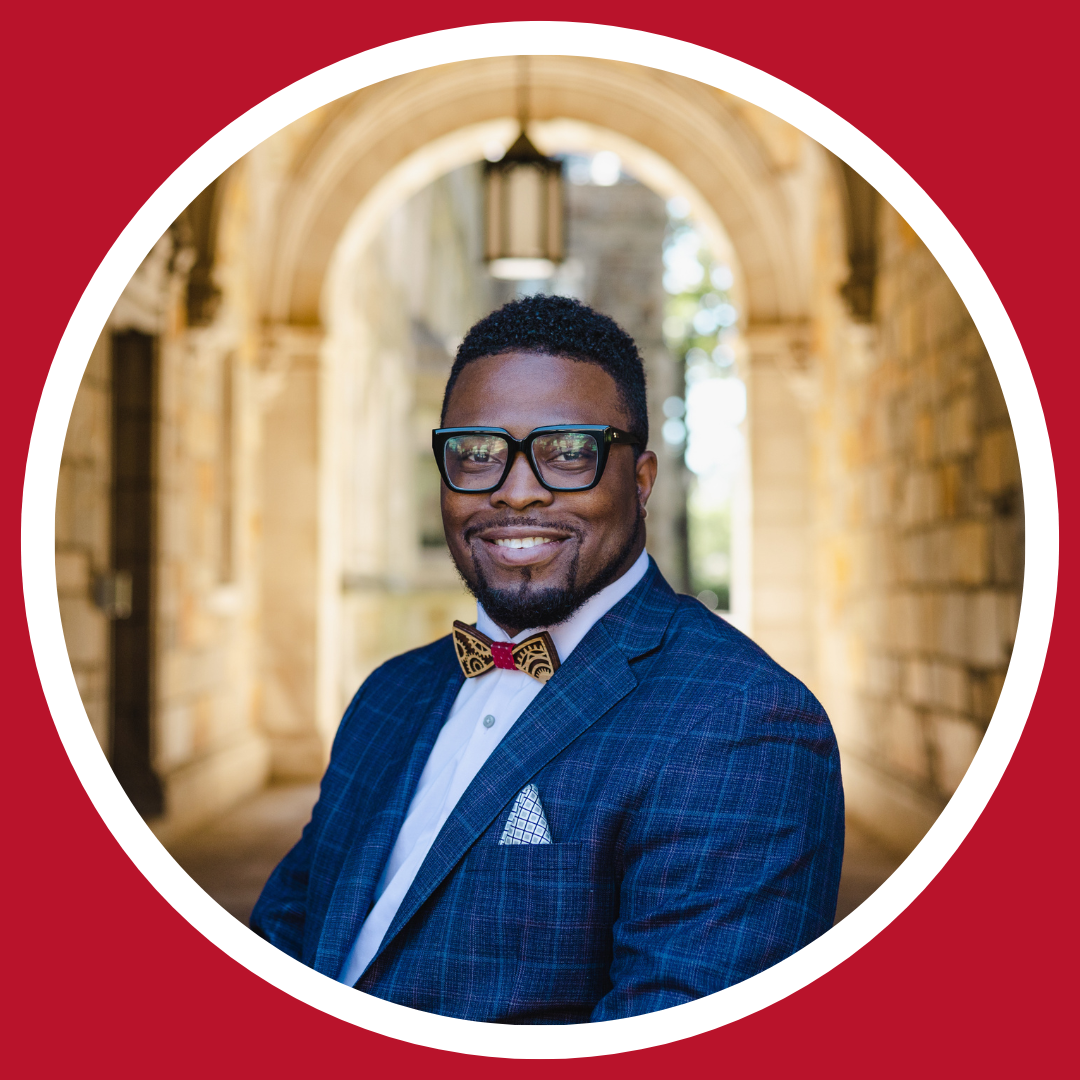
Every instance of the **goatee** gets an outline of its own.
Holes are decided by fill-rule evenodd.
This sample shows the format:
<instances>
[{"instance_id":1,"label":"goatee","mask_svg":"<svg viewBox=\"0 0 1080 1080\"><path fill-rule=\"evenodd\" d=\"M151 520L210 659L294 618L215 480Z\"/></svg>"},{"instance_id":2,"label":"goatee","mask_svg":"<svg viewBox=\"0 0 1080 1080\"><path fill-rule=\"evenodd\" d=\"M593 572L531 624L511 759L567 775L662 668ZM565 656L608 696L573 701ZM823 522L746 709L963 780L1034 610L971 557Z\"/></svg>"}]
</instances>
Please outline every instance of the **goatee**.
<instances>
[{"instance_id":1,"label":"goatee","mask_svg":"<svg viewBox=\"0 0 1080 1080\"><path fill-rule=\"evenodd\" d=\"M491 618L502 627L518 632L524 629L555 626L566 621L588 600L617 578L638 540L644 517L639 508L638 516L624 543L612 558L587 582L578 582L580 545L571 562L563 585L533 587L529 568L523 568L521 584L511 588L495 588L487 581L481 568L475 560L471 560L474 581L457 565L458 571L466 586ZM514 520L505 524L539 525L536 521ZM548 527L568 527L562 523L544 523ZM570 529L574 533L580 536L580 529Z\"/></svg>"}]
</instances>

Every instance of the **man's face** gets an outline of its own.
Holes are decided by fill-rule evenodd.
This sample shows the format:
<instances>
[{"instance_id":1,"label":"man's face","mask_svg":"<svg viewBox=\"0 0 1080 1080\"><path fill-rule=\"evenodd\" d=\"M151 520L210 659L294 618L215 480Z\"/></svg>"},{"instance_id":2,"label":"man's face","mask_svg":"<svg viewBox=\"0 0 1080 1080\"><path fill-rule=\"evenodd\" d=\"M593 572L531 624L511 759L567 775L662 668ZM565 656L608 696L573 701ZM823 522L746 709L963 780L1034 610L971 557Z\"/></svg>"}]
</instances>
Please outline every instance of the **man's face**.
<instances>
[{"instance_id":1,"label":"man's face","mask_svg":"<svg viewBox=\"0 0 1080 1080\"><path fill-rule=\"evenodd\" d=\"M529 627L561 621L594 593L629 569L645 545L643 510L656 478L656 458L652 452L637 453L637 447L613 444L603 476L595 488L580 492L550 492L538 482L524 454L518 454L504 484L496 492L469 495L442 488L442 512L446 538L457 569L491 616L511 635ZM598 365L545 354L512 352L476 360L464 367L453 390L443 424L448 427L500 427L519 440L539 426L601 424L628 430L631 423L613 378Z\"/></svg>"}]
</instances>

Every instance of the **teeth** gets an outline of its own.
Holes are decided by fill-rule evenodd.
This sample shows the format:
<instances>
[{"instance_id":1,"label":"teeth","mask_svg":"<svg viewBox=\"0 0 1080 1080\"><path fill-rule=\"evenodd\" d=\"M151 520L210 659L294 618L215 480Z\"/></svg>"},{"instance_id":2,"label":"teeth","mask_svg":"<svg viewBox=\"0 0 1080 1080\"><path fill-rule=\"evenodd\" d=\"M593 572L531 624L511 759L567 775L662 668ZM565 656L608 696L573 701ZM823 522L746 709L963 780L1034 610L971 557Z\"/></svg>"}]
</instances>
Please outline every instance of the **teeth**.
<instances>
[{"instance_id":1,"label":"teeth","mask_svg":"<svg viewBox=\"0 0 1080 1080\"><path fill-rule=\"evenodd\" d=\"M497 546L519 549L520 548L529 548L552 542L551 538L543 537L528 537L524 538L497 539L495 542Z\"/></svg>"}]
</instances>

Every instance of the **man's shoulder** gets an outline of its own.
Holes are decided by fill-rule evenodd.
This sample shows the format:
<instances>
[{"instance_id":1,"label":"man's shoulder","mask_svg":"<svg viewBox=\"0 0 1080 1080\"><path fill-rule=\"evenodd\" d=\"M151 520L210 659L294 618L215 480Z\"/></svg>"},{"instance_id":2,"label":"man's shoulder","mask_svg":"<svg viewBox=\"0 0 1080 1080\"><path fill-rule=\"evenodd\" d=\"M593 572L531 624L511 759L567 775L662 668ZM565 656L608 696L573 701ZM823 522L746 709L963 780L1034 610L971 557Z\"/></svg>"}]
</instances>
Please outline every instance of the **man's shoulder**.
<instances>
[{"instance_id":1,"label":"man's shoulder","mask_svg":"<svg viewBox=\"0 0 1080 1080\"><path fill-rule=\"evenodd\" d=\"M787 674L760 646L725 617L710 610L692 596L677 594L675 598L675 609L668 624L664 645L664 656L670 662L683 662L693 664L704 658L720 664L729 678L741 671L746 678Z\"/></svg>"},{"instance_id":2,"label":"man's shoulder","mask_svg":"<svg viewBox=\"0 0 1080 1080\"><path fill-rule=\"evenodd\" d=\"M668 625L662 648L658 655L658 672L662 670L665 678L675 677L700 688L701 695L712 695L725 690L724 699L732 692L766 707L773 715L824 714L819 703L807 687L743 632L690 596L678 595L676 609Z\"/></svg>"}]
</instances>

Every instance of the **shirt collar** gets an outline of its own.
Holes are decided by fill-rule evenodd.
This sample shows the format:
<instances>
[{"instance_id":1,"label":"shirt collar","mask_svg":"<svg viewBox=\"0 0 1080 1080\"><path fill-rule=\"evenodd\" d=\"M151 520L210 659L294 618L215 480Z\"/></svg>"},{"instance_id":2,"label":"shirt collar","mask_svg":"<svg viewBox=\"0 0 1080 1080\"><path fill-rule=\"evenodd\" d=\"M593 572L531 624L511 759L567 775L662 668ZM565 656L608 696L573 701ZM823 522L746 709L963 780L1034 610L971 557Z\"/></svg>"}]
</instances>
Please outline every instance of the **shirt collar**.
<instances>
[{"instance_id":1,"label":"shirt collar","mask_svg":"<svg viewBox=\"0 0 1080 1080\"><path fill-rule=\"evenodd\" d=\"M564 662L596 622L629 593L643 578L648 568L650 558L644 549L633 565L620 577L602 589L582 605L569 619L555 626L530 628L511 638L485 612L481 604L477 603L477 629L495 641L510 641L518 643L545 628L549 632L557 650L560 661Z\"/></svg>"}]
</instances>

